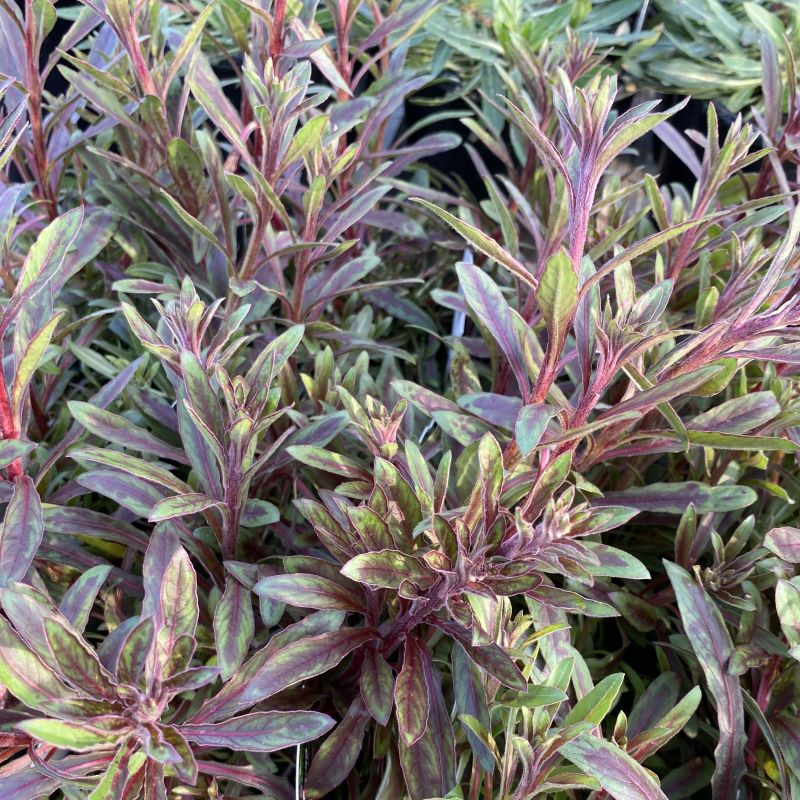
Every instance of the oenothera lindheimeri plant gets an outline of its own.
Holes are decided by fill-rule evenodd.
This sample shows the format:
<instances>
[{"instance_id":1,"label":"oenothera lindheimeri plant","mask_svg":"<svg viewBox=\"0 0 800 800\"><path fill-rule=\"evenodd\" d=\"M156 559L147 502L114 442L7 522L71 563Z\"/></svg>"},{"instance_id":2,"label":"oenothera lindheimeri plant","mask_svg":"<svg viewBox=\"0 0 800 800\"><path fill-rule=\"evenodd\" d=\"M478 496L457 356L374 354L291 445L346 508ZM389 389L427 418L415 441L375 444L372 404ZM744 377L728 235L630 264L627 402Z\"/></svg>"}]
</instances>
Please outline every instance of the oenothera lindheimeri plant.
<instances>
[{"instance_id":1,"label":"oenothera lindheimeri plant","mask_svg":"<svg viewBox=\"0 0 800 800\"><path fill-rule=\"evenodd\" d=\"M364 800L681 800L782 800L800 794L799 658L800 347L795 62L789 14L760 4L692 7L693 59L716 30L735 78L719 81L719 96L735 98L741 117L711 103L687 125L696 102L671 108L634 96L631 75L658 75L645 49L669 15L621 3L443 3L371 0L344 3L52 2L0 3L0 514L0 796L23 800L164 800L181 797ZM761 75L746 57L763 32ZM745 15L761 33L744 34Z\"/></svg>"}]
</instances>

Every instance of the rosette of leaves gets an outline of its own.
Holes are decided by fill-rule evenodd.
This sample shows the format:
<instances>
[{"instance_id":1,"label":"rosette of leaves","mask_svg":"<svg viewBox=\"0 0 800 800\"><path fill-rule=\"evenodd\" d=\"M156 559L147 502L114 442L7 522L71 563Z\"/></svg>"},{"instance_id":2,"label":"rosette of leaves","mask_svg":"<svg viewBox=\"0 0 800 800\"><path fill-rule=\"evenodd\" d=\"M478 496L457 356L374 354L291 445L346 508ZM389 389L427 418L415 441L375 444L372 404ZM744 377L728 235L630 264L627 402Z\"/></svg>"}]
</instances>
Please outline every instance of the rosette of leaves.
<instances>
[{"instance_id":1,"label":"rosette of leaves","mask_svg":"<svg viewBox=\"0 0 800 800\"><path fill-rule=\"evenodd\" d=\"M144 562L142 609L139 615L119 620L96 650L85 637L85 628L110 567L92 568L79 579L56 606L46 592L18 582L5 586L1 600L5 618L0 621L0 678L4 687L20 703L3 711L5 727L11 722L13 744L28 750L0 780L4 794L14 798L50 796L58 789L83 792L94 800L131 797L166 798L175 786L196 786L206 792L217 792L218 781L254 787L278 797L289 797L289 785L243 762L208 760L209 751L271 753L320 736L334 724L329 716L313 711L270 710L236 715L232 705L212 723L196 723L195 716L203 711L201 690L214 684L216 698L242 693L241 680L217 685L221 668L208 664L199 624L198 580L188 554L171 528L163 525L154 532ZM257 701L240 701L239 710ZM281 690L276 683L264 696ZM294 680L286 675L283 682L289 686Z\"/></svg>"}]
</instances>

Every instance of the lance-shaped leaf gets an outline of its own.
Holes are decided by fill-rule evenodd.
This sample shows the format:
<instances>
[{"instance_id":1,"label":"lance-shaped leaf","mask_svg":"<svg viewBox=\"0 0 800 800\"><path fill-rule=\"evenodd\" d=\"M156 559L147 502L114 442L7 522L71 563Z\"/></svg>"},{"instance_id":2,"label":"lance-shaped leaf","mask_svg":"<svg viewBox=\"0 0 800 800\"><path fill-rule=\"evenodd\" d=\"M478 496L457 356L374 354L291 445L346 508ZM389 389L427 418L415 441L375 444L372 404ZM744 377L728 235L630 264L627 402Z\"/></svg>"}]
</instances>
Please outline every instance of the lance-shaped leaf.
<instances>
[{"instance_id":1,"label":"lance-shaped leaf","mask_svg":"<svg viewBox=\"0 0 800 800\"><path fill-rule=\"evenodd\" d=\"M14 486L14 492L6 510L2 527L0 531L0 588L24 578L40 545L44 531L43 515L39 496L30 477L24 475Z\"/></svg>"},{"instance_id":2,"label":"lance-shaped leaf","mask_svg":"<svg viewBox=\"0 0 800 800\"><path fill-rule=\"evenodd\" d=\"M115 682L113 677L101 663L95 652L74 632L57 619L45 619L44 624L47 640L57 663L60 675L80 692L87 692L92 696L112 700L116 698Z\"/></svg>"},{"instance_id":3,"label":"lance-shaped leaf","mask_svg":"<svg viewBox=\"0 0 800 800\"><path fill-rule=\"evenodd\" d=\"M312 762L304 784L305 797L309 800L325 797L345 780L354 767L362 748L363 736L370 717L366 710L362 698L357 696L351 704L343 720L320 747Z\"/></svg>"},{"instance_id":4,"label":"lance-shaped leaf","mask_svg":"<svg viewBox=\"0 0 800 800\"><path fill-rule=\"evenodd\" d=\"M201 493L189 493L166 498L156 503L149 515L148 520L152 522L158 522L175 518L199 513L213 507L217 507L222 510L227 510L224 505Z\"/></svg>"},{"instance_id":5,"label":"lance-shaped leaf","mask_svg":"<svg viewBox=\"0 0 800 800\"><path fill-rule=\"evenodd\" d=\"M728 673L728 664L733 654L733 643L719 610L703 588L697 584L685 570L670 562L664 563L674 590L685 632L694 650L717 709L719 740L715 750L716 764L712 782L715 800L735 800L738 794L740 782L745 771L744 754L745 741L743 700L738 677Z\"/></svg>"},{"instance_id":6,"label":"lance-shaped leaf","mask_svg":"<svg viewBox=\"0 0 800 800\"><path fill-rule=\"evenodd\" d=\"M124 417L99 408L89 403L74 401L67 403L72 417L88 431L109 441L123 446L129 449L145 452L185 464L187 460L182 451L163 442L145 430L136 426Z\"/></svg>"},{"instance_id":7,"label":"lance-shaped leaf","mask_svg":"<svg viewBox=\"0 0 800 800\"><path fill-rule=\"evenodd\" d=\"M191 488L182 481L177 478L163 465L116 451L92 446L86 446L73 449L70 454L72 458L105 465L122 471L164 487L180 494L189 493Z\"/></svg>"},{"instance_id":8,"label":"lance-shaped leaf","mask_svg":"<svg viewBox=\"0 0 800 800\"><path fill-rule=\"evenodd\" d=\"M287 452L296 460L307 466L354 480L367 480L371 476L355 460L340 454L310 445L299 445L287 447Z\"/></svg>"},{"instance_id":9,"label":"lance-shaped leaf","mask_svg":"<svg viewBox=\"0 0 800 800\"><path fill-rule=\"evenodd\" d=\"M184 549L179 547L170 560L163 575L160 588L158 612L162 624L156 635L157 671L162 670L168 663L178 640L182 637L190 637L194 635L198 619L197 577L188 555Z\"/></svg>"},{"instance_id":10,"label":"lance-shaped leaf","mask_svg":"<svg viewBox=\"0 0 800 800\"><path fill-rule=\"evenodd\" d=\"M605 493L603 497L592 501L597 505L623 505L646 511L681 515L691 503L698 514L733 511L745 508L756 501L757 495L750 487L726 484L714 486L691 481L682 483L652 483L646 486Z\"/></svg>"},{"instance_id":11,"label":"lance-shaped leaf","mask_svg":"<svg viewBox=\"0 0 800 800\"><path fill-rule=\"evenodd\" d=\"M620 692L624 678L624 673L617 673L606 677L602 680L589 692L577 702L564 719L563 724L568 725L583 722L589 722L596 725L602 721L614 705Z\"/></svg>"},{"instance_id":12,"label":"lance-shaped leaf","mask_svg":"<svg viewBox=\"0 0 800 800\"><path fill-rule=\"evenodd\" d=\"M17 727L32 737L57 747L69 748L74 751L86 751L94 749L105 749L118 741L130 732L129 723L121 717L98 717L79 722L53 719L31 719L18 723Z\"/></svg>"},{"instance_id":13,"label":"lance-shaped leaf","mask_svg":"<svg viewBox=\"0 0 800 800\"><path fill-rule=\"evenodd\" d=\"M27 343L24 350L17 364L11 390L11 402L15 428L20 430L26 396L35 372L44 356L53 334L64 313L58 313L38 330Z\"/></svg>"},{"instance_id":14,"label":"lance-shaped leaf","mask_svg":"<svg viewBox=\"0 0 800 800\"><path fill-rule=\"evenodd\" d=\"M294 573L289 575L268 576L259 581L254 588L255 593L265 597L298 607L320 609L340 609L346 611L364 612L364 601L356 593L347 587L321 576L310 574Z\"/></svg>"},{"instance_id":15,"label":"lance-shaped leaf","mask_svg":"<svg viewBox=\"0 0 800 800\"><path fill-rule=\"evenodd\" d=\"M273 377L279 373L302 341L305 330L304 325L295 325L271 341L261 352L246 375L246 383L252 387L259 387L269 385Z\"/></svg>"},{"instance_id":16,"label":"lance-shaped leaf","mask_svg":"<svg viewBox=\"0 0 800 800\"><path fill-rule=\"evenodd\" d=\"M270 752L313 740L324 734L333 727L335 721L325 714L311 711L268 711L249 714L231 719L224 722L199 725L183 725L179 727L180 733L188 740L205 747L222 747L237 751Z\"/></svg>"},{"instance_id":17,"label":"lance-shaped leaf","mask_svg":"<svg viewBox=\"0 0 800 800\"><path fill-rule=\"evenodd\" d=\"M388 722L392 708L394 691L394 677L392 669L386 660L376 648L365 648L360 681L360 692L367 710L380 725L385 726Z\"/></svg>"},{"instance_id":18,"label":"lance-shaped leaf","mask_svg":"<svg viewBox=\"0 0 800 800\"><path fill-rule=\"evenodd\" d=\"M536 300L548 332L548 355L551 360L558 359L564 343L578 303L578 279L568 255L563 251L559 251L548 260L536 291Z\"/></svg>"},{"instance_id":19,"label":"lance-shaped leaf","mask_svg":"<svg viewBox=\"0 0 800 800\"><path fill-rule=\"evenodd\" d=\"M615 405L601 417L608 419L633 410L643 411L682 395L688 394L704 384L722 370L721 365L708 365L692 372L683 374L655 385L636 394L629 399Z\"/></svg>"},{"instance_id":20,"label":"lance-shaped leaf","mask_svg":"<svg viewBox=\"0 0 800 800\"><path fill-rule=\"evenodd\" d=\"M514 428L515 438L521 455L526 458L538 445L543 435L549 421L555 415L555 409L545 404L526 404L520 410Z\"/></svg>"},{"instance_id":21,"label":"lance-shaped leaf","mask_svg":"<svg viewBox=\"0 0 800 800\"><path fill-rule=\"evenodd\" d=\"M587 774L597 779L604 790L616 800L668 800L651 773L635 761L616 745L582 732L573 740L559 747L559 752Z\"/></svg>"},{"instance_id":22,"label":"lance-shaped leaf","mask_svg":"<svg viewBox=\"0 0 800 800\"><path fill-rule=\"evenodd\" d=\"M413 201L421 204L433 212L474 246L478 250L504 266L518 278L532 288L536 287L534 279L525 267L499 245L496 241L479 230L449 213L439 208L431 202L415 197Z\"/></svg>"},{"instance_id":23,"label":"lance-shaped leaf","mask_svg":"<svg viewBox=\"0 0 800 800\"><path fill-rule=\"evenodd\" d=\"M252 676L240 695L239 702L240 707L248 706L274 695L288 687L328 671L338 664L351 652L376 638L376 632L369 628L344 628L290 643L281 649L274 655Z\"/></svg>"},{"instance_id":24,"label":"lance-shaped leaf","mask_svg":"<svg viewBox=\"0 0 800 800\"><path fill-rule=\"evenodd\" d=\"M0 683L15 697L28 707L50 714L59 713L80 715L83 705L77 694L66 686L49 667L45 665L15 633L5 619L0 618Z\"/></svg>"},{"instance_id":25,"label":"lance-shaped leaf","mask_svg":"<svg viewBox=\"0 0 800 800\"><path fill-rule=\"evenodd\" d=\"M60 268L78 233L83 220L83 208L76 208L55 219L44 229L28 252L13 295L5 309L0 327L1 336L18 314L22 307L43 290Z\"/></svg>"},{"instance_id":26,"label":"lance-shaped leaf","mask_svg":"<svg viewBox=\"0 0 800 800\"><path fill-rule=\"evenodd\" d=\"M422 583L429 582L434 575L419 559L396 550L382 550L380 551L360 554L349 560L342 568L342 574L361 583L376 587L397 589L405 579L413 583Z\"/></svg>"},{"instance_id":27,"label":"lance-shaped leaf","mask_svg":"<svg viewBox=\"0 0 800 800\"><path fill-rule=\"evenodd\" d=\"M521 392L526 393L528 388L528 381L522 347L515 330L512 315L508 304L495 283L478 267L472 264L462 263L457 266L458 277L466 300L481 325L486 328L507 359L515 375Z\"/></svg>"},{"instance_id":28,"label":"lance-shaped leaf","mask_svg":"<svg viewBox=\"0 0 800 800\"><path fill-rule=\"evenodd\" d=\"M455 643L452 652L453 685L456 707L459 715L467 715L476 720L485 729L490 728L490 715L483 678L477 666L468 659L464 649L460 644ZM493 770L495 763L494 757L490 749L470 727L465 727L464 732L472 749L484 770Z\"/></svg>"},{"instance_id":29,"label":"lance-shaped leaf","mask_svg":"<svg viewBox=\"0 0 800 800\"><path fill-rule=\"evenodd\" d=\"M448 710L442 693L440 676L429 658L423 663L430 704L430 710L427 727L422 737L412 746L407 746L402 738L399 738L398 747L405 783L412 800L421 800L435 796L445 796L455 787L456 779L455 740Z\"/></svg>"},{"instance_id":30,"label":"lance-shaped leaf","mask_svg":"<svg viewBox=\"0 0 800 800\"><path fill-rule=\"evenodd\" d=\"M107 565L99 565L89 569L77 578L67 591L61 601L59 609L64 616L76 631L82 632L85 627L96 598L99 591L111 571L111 567Z\"/></svg>"},{"instance_id":31,"label":"lance-shaped leaf","mask_svg":"<svg viewBox=\"0 0 800 800\"><path fill-rule=\"evenodd\" d=\"M406 745L411 746L420 739L425 731L430 710L430 702L425 678L423 660L429 657L423 645L416 637L410 636L405 641L403 664L395 682L394 699L399 733Z\"/></svg>"},{"instance_id":32,"label":"lance-shaped leaf","mask_svg":"<svg viewBox=\"0 0 800 800\"><path fill-rule=\"evenodd\" d=\"M218 662L224 682L233 676L244 660L255 632L255 623L250 590L229 574L226 579L225 591L214 612L213 624Z\"/></svg>"}]
</instances>

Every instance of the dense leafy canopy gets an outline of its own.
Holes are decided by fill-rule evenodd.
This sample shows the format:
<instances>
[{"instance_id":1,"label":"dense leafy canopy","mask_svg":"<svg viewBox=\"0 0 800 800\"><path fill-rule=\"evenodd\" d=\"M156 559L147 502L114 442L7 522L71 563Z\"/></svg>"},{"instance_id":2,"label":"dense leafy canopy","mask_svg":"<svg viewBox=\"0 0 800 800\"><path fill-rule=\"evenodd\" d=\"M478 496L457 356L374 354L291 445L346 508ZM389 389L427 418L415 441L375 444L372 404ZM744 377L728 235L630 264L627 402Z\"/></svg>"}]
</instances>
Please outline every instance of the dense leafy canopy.
<instances>
[{"instance_id":1,"label":"dense leafy canopy","mask_svg":"<svg viewBox=\"0 0 800 800\"><path fill-rule=\"evenodd\" d=\"M517 800L533 798L775 800L800 796L800 468L799 114L797 10L779 2L345 0L341 2L100 0L0 2L0 282L0 797L16 800L166 800L180 797Z\"/></svg>"}]
</instances>

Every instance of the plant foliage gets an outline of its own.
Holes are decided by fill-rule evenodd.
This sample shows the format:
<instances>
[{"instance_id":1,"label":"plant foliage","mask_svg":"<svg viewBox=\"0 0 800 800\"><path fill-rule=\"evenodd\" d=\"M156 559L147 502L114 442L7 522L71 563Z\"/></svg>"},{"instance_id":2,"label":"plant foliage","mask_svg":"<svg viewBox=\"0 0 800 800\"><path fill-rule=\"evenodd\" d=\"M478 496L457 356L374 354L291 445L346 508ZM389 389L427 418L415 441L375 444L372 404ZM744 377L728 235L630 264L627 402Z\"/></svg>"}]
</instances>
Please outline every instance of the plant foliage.
<instances>
[{"instance_id":1,"label":"plant foliage","mask_svg":"<svg viewBox=\"0 0 800 800\"><path fill-rule=\"evenodd\" d=\"M16 800L165 800L178 797L378 800L761 799L800 797L800 468L800 208L798 201L797 10L781 3L489 0L480 3L378 0L340 2L100 0L2 2L0 12L0 797ZM696 103L666 101L671 93L710 99L696 128L679 122ZM658 174L665 152L679 159L688 177Z\"/></svg>"}]
</instances>

